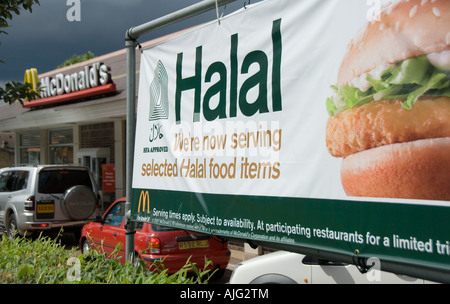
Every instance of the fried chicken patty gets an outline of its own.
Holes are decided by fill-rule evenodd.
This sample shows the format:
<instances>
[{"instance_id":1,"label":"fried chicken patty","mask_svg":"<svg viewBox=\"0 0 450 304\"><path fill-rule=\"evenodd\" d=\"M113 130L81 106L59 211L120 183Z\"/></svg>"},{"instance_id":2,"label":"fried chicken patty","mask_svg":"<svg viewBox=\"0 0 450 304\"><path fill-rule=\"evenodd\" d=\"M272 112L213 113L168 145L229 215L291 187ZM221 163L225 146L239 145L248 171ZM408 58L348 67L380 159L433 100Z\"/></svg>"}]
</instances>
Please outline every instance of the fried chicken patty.
<instances>
[{"instance_id":1,"label":"fried chicken patty","mask_svg":"<svg viewBox=\"0 0 450 304\"><path fill-rule=\"evenodd\" d=\"M329 118L326 130L326 144L330 154L336 157L345 157L351 154L373 148L389 144L407 142L420 139L444 137L450 137L450 97L424 97L415 103L411 110L407 110L402 107L400 100L388 100L370 103L347 110Z\"/></svg>"}]
</instances>

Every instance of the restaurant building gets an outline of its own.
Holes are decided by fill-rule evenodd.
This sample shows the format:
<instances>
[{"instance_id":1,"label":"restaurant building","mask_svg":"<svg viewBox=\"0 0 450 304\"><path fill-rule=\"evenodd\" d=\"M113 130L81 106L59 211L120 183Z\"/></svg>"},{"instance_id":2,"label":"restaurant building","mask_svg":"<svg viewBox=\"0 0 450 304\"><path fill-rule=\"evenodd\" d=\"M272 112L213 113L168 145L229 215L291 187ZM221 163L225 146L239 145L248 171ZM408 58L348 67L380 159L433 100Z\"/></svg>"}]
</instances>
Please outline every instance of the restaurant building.
<instances>
[{"instance_id":1,"label":"restaurant building","mask_svg":"<svg viewBox=\"0 0 450 304\"><path fill-rule=\"evenodd\" d=\"M37 71L31 67L25 73L25 81L32 83L40 82L42 88L41 99L0 105L0 135L10 141L3 140L2 151L8 158L2 157L1 166L47 164L82 164L90 168L103 195L103 199L106 206L117 198L125 196L126 122L126 48L82 62L47 72ZM145 48L170 38L173 34L140 44ZM136 49L136 73L139 74L140 52ZM3 146L9 143L8 150Z\"/></svg>"},{"instance_id":2,"label":"restaurant building","mask_svg":"<svg viewBox=\"0 0 450 304\"><path fill-rule=\"evenodd\" d=\"M101 191L105 210L116 199L126 195L126 78L126 48L82 62L50 71L41 73L31 67L24 74L31 84L35 77L45 88L41 93L41 99L10 104L0 104L0 138L2 142L0 153L4 161L0 162L0 167L11 166L45 164L80 164L89 167ZM237 260L246 259L273 250L266 248L252 249L249 245L239 241L230 241L229 246ZM166 40L180 32L141 43L141 47L146 48ZM139 79L140 59L140 50L136 48L136 79ZM136 95L138 83L136 80Z\"/></svg>"}]
</instances>

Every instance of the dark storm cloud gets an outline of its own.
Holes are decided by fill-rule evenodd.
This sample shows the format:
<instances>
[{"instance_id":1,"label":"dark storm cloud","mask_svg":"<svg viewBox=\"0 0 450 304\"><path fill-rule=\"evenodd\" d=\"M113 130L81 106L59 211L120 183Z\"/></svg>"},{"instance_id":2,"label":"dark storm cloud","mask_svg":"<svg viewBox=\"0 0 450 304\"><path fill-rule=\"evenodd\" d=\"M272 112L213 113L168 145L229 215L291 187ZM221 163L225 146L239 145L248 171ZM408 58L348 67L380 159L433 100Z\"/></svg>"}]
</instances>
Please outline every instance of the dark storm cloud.
<instances>
[{"instance_id":1,"label":"dark storm cloud","mask_svg":"<svg viewBox=\"0 0 450 304\"><path fill-rule=\"evenodd\" d=\"M199 0L80 0L80 21L68 21L67 13L74 5L66 5L72 1L60 0L40 0L40 5L33 6L33 13L22 11L20 15L14 17L10 23L11 27L7 29L8 35L0 35L0 57L5 63L0 65L0 86L3 82L14 80L23 82L23 75L26 69L34 67L41 73L54 69L63 62L74 54L83 54L90 50L96 55L101 55L124 48L124 39L126 30L130 28L144 23L199 2ZM145 41L190 26L214 19L216 15L214 10L191 19L145 35L141 39ZM225 15L243 6L244 1L240 0L226 6Z\"/></svg>"}]
</instances>

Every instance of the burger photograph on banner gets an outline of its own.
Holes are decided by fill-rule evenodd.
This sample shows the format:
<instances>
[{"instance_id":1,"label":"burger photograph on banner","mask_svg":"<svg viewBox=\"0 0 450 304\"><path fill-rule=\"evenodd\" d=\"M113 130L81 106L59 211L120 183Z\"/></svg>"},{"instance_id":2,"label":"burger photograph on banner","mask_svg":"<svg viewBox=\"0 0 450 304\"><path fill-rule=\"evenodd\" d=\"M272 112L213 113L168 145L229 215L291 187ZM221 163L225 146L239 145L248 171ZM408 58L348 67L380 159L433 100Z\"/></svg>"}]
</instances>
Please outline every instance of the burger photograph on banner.
<instances>
[{"instance_id":1,"label":"burger photograph on banner","mask_svg":"<svg viewBox=\"0 0 450 304\"><path fill-rule=\"evenodd\" d=\"M326 145L329 153L336 158L342 158L341 171L341 180L345 193L349 196L436 200L450 201L450 0L411 0L407 1L395 1L383 7L379 15L366 26L349 44L338 73L337 84L333 85L334 95L325 100L329 116L326 127Z\"/></svg>"}]
</instances>

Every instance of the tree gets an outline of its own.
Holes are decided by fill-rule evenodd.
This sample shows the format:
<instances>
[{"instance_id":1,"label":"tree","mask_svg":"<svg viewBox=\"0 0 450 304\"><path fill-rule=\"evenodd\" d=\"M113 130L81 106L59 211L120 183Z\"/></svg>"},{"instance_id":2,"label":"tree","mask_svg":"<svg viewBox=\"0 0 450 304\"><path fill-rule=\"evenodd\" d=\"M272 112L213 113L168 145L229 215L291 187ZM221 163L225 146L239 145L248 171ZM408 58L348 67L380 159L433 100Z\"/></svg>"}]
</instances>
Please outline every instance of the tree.
<instances>
[{"instance_id":1,"label":"tree","mask_svg":"<svg viewBox=\"0 0 450 304\"><path fill-rule=\"evenodd\" d=\"M57 68L59 68L81 62L94 58L94 54L90 51L87 51L87 53L80 55L75 54L70 58L64 61L61 65L57 66Z\"/></svg>"},{"instance_id":2,"label":"tree","mask_svg":"<svg viewBox=\"0 0 450 304\"><path fill-rule=\"evenodd\" d=\"M26 99L30 100L35 99L39 97L38 93L32 90L32 85L27 83L24 84L19 82L12 81L11 83L6 83L5 88L0 88L0 99L7 103L11 104L17 101L23 103L23 100ZM5 28L9 27L8 20L12 20L14 14L19 16L21 9L32 12L32 6L36 4L40 6L39 0L2 0L0 3L0 28ZM3 30L0 30L0 34L7 34L7 32ZM0 63L4 63L1 59Z\"/></svg>"}]
</instances>

